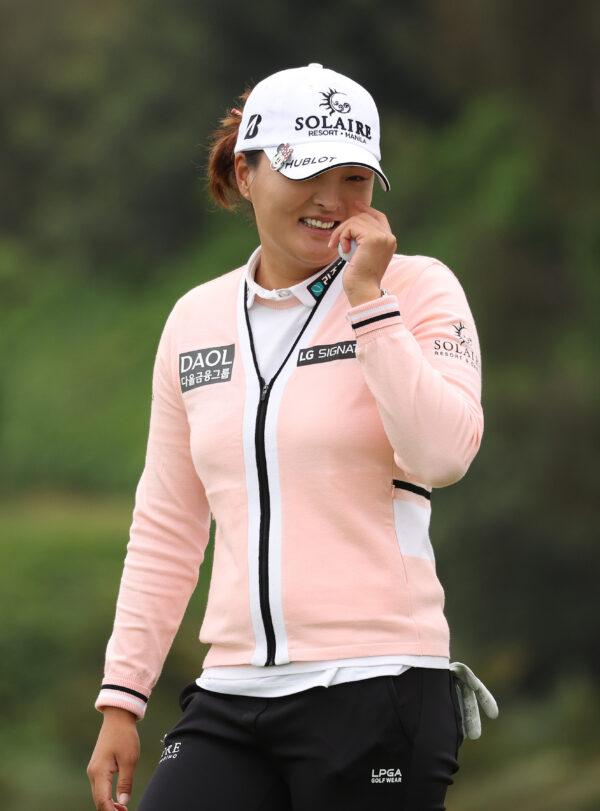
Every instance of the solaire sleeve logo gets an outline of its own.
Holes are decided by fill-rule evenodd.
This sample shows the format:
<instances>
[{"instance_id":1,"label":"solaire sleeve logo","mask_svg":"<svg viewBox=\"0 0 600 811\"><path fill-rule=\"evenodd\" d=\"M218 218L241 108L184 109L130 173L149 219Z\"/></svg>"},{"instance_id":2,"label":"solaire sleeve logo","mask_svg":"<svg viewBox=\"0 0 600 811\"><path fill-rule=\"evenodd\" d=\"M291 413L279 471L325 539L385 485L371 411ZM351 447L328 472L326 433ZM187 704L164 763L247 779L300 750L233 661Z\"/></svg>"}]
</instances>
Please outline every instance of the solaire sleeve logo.
<instances>
[{"instance_id":1,"label":"solaire sleeve logo","mask_svg":"<svg viewBox=\"0 0 600 811\"><path fill-rule=\"evenodd\" d=\"M230 381L233 368L235 349L235 344L211 347L193 350L179 354L179 372L181 388L183 393L200 386L215 383Z\"/></svg>"},{"instance_id":2,"label":"solaire sleeve logo","mask_svg":"<svg viewBox=\"0 0 600 811\"><path fill-rule=\"evenodd\" d=\"M477 369L480 369L480 359L476 351L475 345L466 325L462 320L451 323L452 332L447 337L434 339L433 344L434 354L447 357L453 357L463 361Z\"/></svg>"}]
</instances>

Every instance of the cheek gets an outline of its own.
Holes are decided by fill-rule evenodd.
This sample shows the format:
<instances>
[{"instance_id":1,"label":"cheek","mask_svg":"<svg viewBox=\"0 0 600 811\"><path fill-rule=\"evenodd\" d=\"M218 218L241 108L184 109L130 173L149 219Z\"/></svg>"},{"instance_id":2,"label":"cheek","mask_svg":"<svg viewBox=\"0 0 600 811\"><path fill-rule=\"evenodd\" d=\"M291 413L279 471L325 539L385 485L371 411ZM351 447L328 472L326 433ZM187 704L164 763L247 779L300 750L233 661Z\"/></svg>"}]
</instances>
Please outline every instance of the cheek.
<instances>
[{"instance_id":1,"label":"cheek","mask_svg":"<svg viewBox=\"0 0 600 811\"><path fill-rule=\"evenodd\" d=\"M276 238L284 241L289 234L291 227L295 224L297 217L295 210L284 207L284 205L273 206L271 214L271 225L275 233Z\"/></svg>"},{"instance_id":2,"label":"cheek","mask_svg":"<svg viewBox=\"0 0 600 811\"><path fill-rule=\"evenodd\" d=\"M281 231L284 225L288 224L289 220L281 207L273 203L271 199L262 200L262 204L258 214L258 218L262 228L269 232L275 240L279 239Z\"/></svg>"},{"instance_id":3,"label":"cheek","mask_svg":"<svg viewBox=\"0 0 600 811\"><path fill-rule=\"evenodd\" d=\"M281 221L294 217L301 216L296 214L297 207L294 201L289 199L289 197L283 194L273 192L265 198L265 203L264 208L268 216L271 221Z\"/></svg>"},{"instance_id":4,"label":"cheek","mask_svg":"<svg viewBox=\"0 0 600 811\"><path fill-rule=\"evenodd\" d=\"M346 193L348 197L361 200L368 203L372 200L372 185L362 181L358 183L349 184L350 188Z\"/></svg>"},{"instance_id":5,"label":"cheek","mask_svg":"<svg viewBox=\"0 0 600 811\"><path fill-rule=\"evenodd\" d=\"M299 218L302 214L302 209L295 205L280 201L277 205L273 206L272 213L272 222L281 226L284 226L288 228L298 223Z\"/></svg>"},{"instance_id":6,"label":"cheek","mask_svg":"<svg viewBox=\"0 0 600 811\"><path fill-rule=\"evenodd\" d=\"M273 177L263 184L260 190L260 207L259 215L265 225L271 230L275 229L274 235L277 240L284 235L276 233L276 228L297 224L300 217L313 208L310 202L310 196L307 197L307 191L296 188L293 181L280 177Z\"/></svg>"},{"instance_id":7,"label":"cheek","mask_svg":"<svg viewBox=\"0 0 600 811\"><path fill-rule=\"evenodd\" d=\"M277 205L269 204L266 211L263 211L262 224L263 234L263 238L277 245L281 248L291 249L296 243L298 229L302 226L297 222L299 215L295 209L287 209L283 203L279 202Z\"/></svg>"}]
</instances>

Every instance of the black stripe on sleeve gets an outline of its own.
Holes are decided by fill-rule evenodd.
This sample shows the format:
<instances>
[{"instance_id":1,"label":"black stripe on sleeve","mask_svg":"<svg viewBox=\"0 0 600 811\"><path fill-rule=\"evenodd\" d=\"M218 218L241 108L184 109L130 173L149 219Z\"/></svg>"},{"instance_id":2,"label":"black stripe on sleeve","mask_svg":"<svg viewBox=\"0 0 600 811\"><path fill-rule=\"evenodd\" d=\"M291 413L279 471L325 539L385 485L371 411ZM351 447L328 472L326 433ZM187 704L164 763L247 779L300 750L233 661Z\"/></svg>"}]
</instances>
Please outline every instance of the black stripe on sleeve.
<instances>
[{"instance_id":1,"label":"black stripe on sleeve","mask_svg":"<svg viewBox=\"0 0 600 811\"><path fill-rule=\"evenodd\" d=\"M396 310L380 314L351 324L354 329L384 319L401 315L400 310Z\"/></svg>"},{"instance_id":2,"label":"black stripe on sleeve","mask_svg":"<svg viewBox=\"0 0 600 811\"><path fill-rule=\"evenodd\" d=\"M419 486L412 483L397 479L392 480L394 487L407 490L423 496L431 501L431 491Z\"/></svg>"},{"instance_id":3,"label":"black stripe on sleeve","mask_svg":"<svg viewBox=\"0 0 600 811\"><path fill-rule=\"evenodd\" d=\"M128 693L137 697L148 703L148 697L141 693L133 689L125 687L120 685L114 684L102 684L100 689L108 689L119 690Z\"/></svg>"}]
</instances>

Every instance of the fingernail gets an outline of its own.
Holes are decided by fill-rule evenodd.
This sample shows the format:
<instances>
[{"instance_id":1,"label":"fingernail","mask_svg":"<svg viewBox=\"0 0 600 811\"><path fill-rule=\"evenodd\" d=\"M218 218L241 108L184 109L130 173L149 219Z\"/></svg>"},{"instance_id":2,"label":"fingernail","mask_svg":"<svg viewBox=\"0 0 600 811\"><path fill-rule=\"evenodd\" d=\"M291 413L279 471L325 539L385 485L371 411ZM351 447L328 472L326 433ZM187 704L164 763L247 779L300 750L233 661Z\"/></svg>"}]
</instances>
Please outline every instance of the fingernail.
<instances>
[{"instance_id":1,"label":"fingernail","mask_svg":"<svg viewBox=\"0 0 600 811\"><path fill-rule=\"evenodd\" d=\"M124 805L128 803L130 798L128 794L123 793L118 796L118 802Z\"/></svg>"}]
</instances>

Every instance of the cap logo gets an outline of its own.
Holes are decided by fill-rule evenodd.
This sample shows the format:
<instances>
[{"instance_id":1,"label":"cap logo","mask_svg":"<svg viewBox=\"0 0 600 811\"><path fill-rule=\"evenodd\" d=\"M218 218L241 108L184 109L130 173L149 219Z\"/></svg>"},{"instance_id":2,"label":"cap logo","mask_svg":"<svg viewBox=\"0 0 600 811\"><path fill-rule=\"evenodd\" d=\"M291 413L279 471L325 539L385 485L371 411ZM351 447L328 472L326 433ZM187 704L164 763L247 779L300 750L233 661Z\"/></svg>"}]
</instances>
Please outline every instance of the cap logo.
<instances>
[{"instance_id":1,"label":"cap logo","mask_svg":"<svg viewBox=\"0 0 600 811\"><path fill-rule=\"evenodd\" d=\"M273 170L278 171L282 167L284 163L290 159L293 153L293 149L289 143L282 143L278 145L276 153L271 161L270 165Z\"/></svg>"},{"instance_id":2,"label":"cap logo","mask_svg":"<svg viewBox=\"0 0 600 811\"><path fill-rule=\"evenodd\" d=\"M324 97L324 101L319 106L328 108L331 114L338 113L348 113L351 109L349 102L342 100L336 97L348 95L330 88L329 87L329 92L325 92L321 91L321 95Z\"/></svg>"},{"instance_id":3,"label":"cap logo","mask_svg":"<svg viewBox=\"0 0 600 811\"><path fill-rule=\"evenodd\" d=\"M351 104L342 98L347 94L329 87L329 92L319 91L324 100L318 106L328 108L326 113L319 112L295 118L294 130L312 137L322 138L329 136L333 136L339 139L342 135L347 138L368 146L372 138L372 127L367 123L351 117L345 118L341 117L351 111Z\"/></svg>"},{"instance_id":4,"label":"cap logo","mask_svg":"<svg viewBox=\"0 0 600 811\"><path fill-rule=\"evenodd\" d=\"M251 115L249 120L247 129L245 135L245 139L248 140L254 138L257 134L259 125L262 120L262 116L258 113Z\"/></svg>"}]
</instances>

